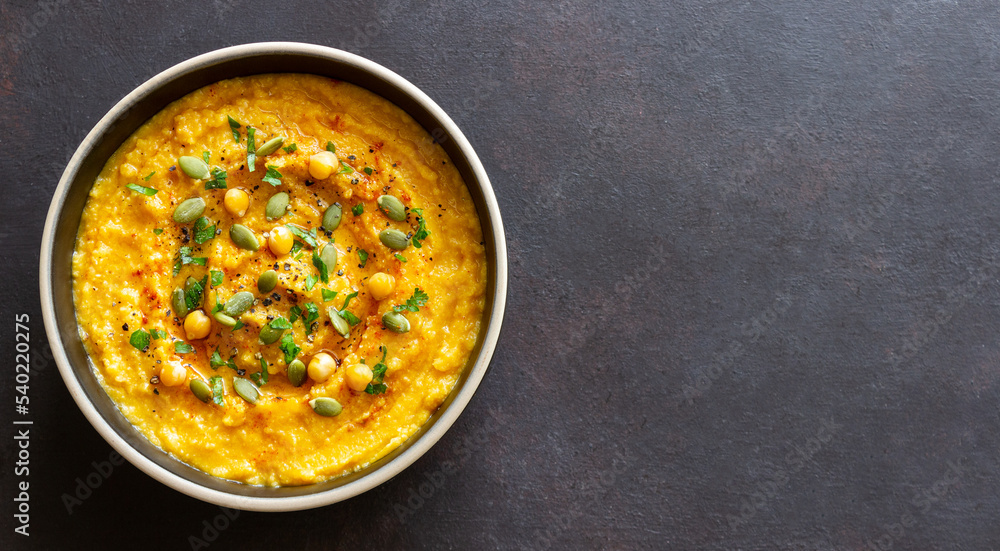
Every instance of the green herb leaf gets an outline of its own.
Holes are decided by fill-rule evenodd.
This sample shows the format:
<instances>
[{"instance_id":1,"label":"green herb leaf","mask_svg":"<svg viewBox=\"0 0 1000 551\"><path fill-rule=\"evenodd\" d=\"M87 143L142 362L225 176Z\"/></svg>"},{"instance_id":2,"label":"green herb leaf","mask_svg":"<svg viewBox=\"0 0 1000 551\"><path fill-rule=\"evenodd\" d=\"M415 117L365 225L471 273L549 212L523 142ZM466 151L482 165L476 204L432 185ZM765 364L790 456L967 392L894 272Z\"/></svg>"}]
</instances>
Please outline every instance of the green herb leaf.
<instances>
[{"instance_id":1,"label":"green herb leaf","mask_svg":"<svg viewBox=\"0 0 1000 551\"><path fill-rule=\"evenodd\" d=\"M311 334L313 330L312 325L319 318L318 308L316 304L312 303L308 303L304 304L305 312L303 316L303 323L306 330L306 334Z\"/></svg>"},{"instance_id":2,"label":"green herb leaf","mask_svg":"<svg viewBox=\"0 0 1000 551\"><path fill-rule=\"evenodd\" d=\"M225 363L222 359L218 347L217 347L209 359L210 366L214 369L225 365Z\"/></svg>"},{"instance_id":3,"label":"green herb leaf","mask_svg":"<svg viewBox=\"0 0 1000 551\"><path fill-rule=\"evenodd\" d=\"M281 185L281 181L282 175L277 169L274 165L267 165L267 171L262 181L272 185L276 187Z\"/></svg>"},{"instance_id":4,"label":"green herb leaf","mask_svg":"<svg viewBox=\"0 0 1000 551\"><path fill-rule=\"evenodd\" d=\"M353 298L357 297L359 293L356 291L345 297L345 301L343 306L341 310L345 312L350 302Z\"/></svg>"},{"instance_id":5,"label":"green herb leaf","mask_svg":"<svg viewBox=\"0 0 1000 551\"><path fill-rule=\"evenodd\" d=\"M348 174L354 172L354 171L353 167L352 167L342 160L340 161L341 167L338 171L338 174Z\"/></svg>"},{"instance_id":6,"label":"green herb leaf","mask_svg":"<svg viewBox=\"0 0 1000 551\"><path fill-rule=\"evenodd\" d=\"M323 302L327 302L334 299L338 294L336 291L332 291L325 288L321 290Z\"/></svg>"},{"instance_id":7,"label":"green herb leaf","mask_svg":"<svg viewBox=\"0 0 1000 551\"><path fill-rule=\"evenodd\" d=\"M396 259L406 264L407 260L403 255L397 253L394 256Z\"/></svg>"},{"instance_id":8,"label":"green herb leaf","mask_svg":"<svg viewBox=\"0 0 1000 551\"><path fill-rule=\"evenodd\" d=\"M430 231L427 231L425 219L423 216L422 209L418 208L414 208L410 210L416 215L416 219L418 223L418 227L412 238L412 242L415 248L422 248L422 241L430 235Z\"/></svg>"},{"instance_id":9,"label":"green herb leaf","mask_svg":"<svg viewBox=\"0 0 1000 551\"><path fill-rule=\"evenodd\" d=\"M142 329L138 329L131 334L129 342L135 348L141 351L145 351L148 347L150 343L150 334Z\"/></svg>"},{"instance_id":10,"label":"green herb leaf","mask_svg":"<svg viewBox=\"0 0 1000 551\"><path fill-rule=\"evenodd\" d=\"M182 267L182 266L190 264L205 266L207 262L207 257L191 257L192 249L191 247L180 247L178 254L175 258L173 273L174 276L178 275Z\"/></svg>"},{"instance_id":11,"label":"green herb leaf","mask_svg":"<svg viewBox=\"0 0 1000 551\"><path fill-rule=\"evenodd\" d=\"M360 203L352 207L352 212L354 216L360 216L364 211L364 204Z\"/></svg>"},{"instance_id":12,"label":"green herb leaf","mask_svg":"<svg viewBox=\"0 0 1000 551\"><path fill-rule=\"evenodd\" d=\"M153 188L139 185L134 183L130 183L125 186L131 190L148 196L152 196L156 194L159 190Z\"/></svg>"},{"instance_id":13,"label":"green herb leaf","mask_svg":"<svg viewBox=\"0 0 1000 551\"><path fill-rule=\"evenodd\" d=\"M269 379L268 365L264 357L260 358L261 371L250 375L250 379L259 387L260 387L267 383Z\"/></svg>"},{"instance_id":14,"label":"green herb leaf","mask_svg":"<svg viewBox=\"0 0 1000 551\"><path fill-rule=\"evenodd\" d=\"M236 142L240 144L240 134L239 129L243 126L231 116L228 116L228 120L230 128L231 128L233 137Z\"/></svg>"},{"instance_id":15,"label":"green herb leaf","mask_svg":"<svg viewBox=\"0 0 1000 551\"><path fill-rule=\"evenodd\" d=\"M157 228L152 230L155 235L160 235L162 234L164 230L161 228Z\"/></svg>"},{"instance_id":16,"label":"green herb leaf","mask_svg":"<svg viewBox=\"0 0 1000 551\"><path fill-rule=\"evenodd\" d=\"M329 279L329 270L327 264L323 261L318 252L318 251L314 249L312 257L312 262L314 266L318 269L319 273L319 278L322 282L327 283Z\"/></svg>"},{"instance_id":17,"label":"green herb leaf","mask_svg":"<svg viewBox=\"0 0 1000 551\"><path fill-rule=\"evenodd\" d=\"M373 376L372 382L365 388L365 392L371 395L385 393L388 387L383 382L385 373L387 369L387 365L385 363L387 353L387 349L384 345L379 347L382 352L382 359L372 368Z\"/></svg>"},{"instance_id":18,"label":"green herb leaf","mask_svg":"<svg viewBox=\"0 0 1000 551\"><path fill-rule=\"evenodd\" d=\"M294 342L294 338L292 333L287 333L282 336L279 347L284 353L284 360L286 365L292 362L301 350Z\"/></svg>"},{"instance_id":19,"label":"green herb leaf","mask_svg":"<svg viewBox=\"0 0 1000 551\"><path fill-rule=\"evenodd\" d=\"M255 130L253 127L247 126L247 164L249 172L255 171L256 156L255 154L256 150L255 139Z\"/></svg>"},{"instance_id":20,"label":"green herb leaf","mask_svg":"<svg viewBox=\"0 0 1000 551\"><path fill-rule=\"evenodd\" d=\"M294 323L301 315L302 309L297 305L290 308L289 313L289 319L290 323Z\"/></svg>"},{"instance_id":21,"label":"green herb leaf","mask_svg":"<svg viewBox=\"0 0 1000 551\"><path fill-rule=\"evenodd\" d=\"M291 144L287 146L282 148L286 153L292 153L298 150L298 148L296 144L295 143L291 143Z\"/></svg>"},{"instance_id":22,"label":"green herb leaf","mask_svg":"<svg viewBox=\"0 0 1000 551\"><path fill-rule=\"evenodd\" d=\"M208 164L210 163L210 152L208 151L203 151L203 153L202 157L205 163Z\"/></svg>"},{"instance_id":23,"label":"green herb leaf","mask_svg":"<svg viewBox=\"0 0 1000 551\"><path fill-rule=\"evenodd\" d=\"M152 172L143 178L143 180L148 182L156 172L154 171Z\"/></svg>"},{"instance_id":24,"label":"green herb leaf","mask_svg":"<svg viewBox=\"0 0 1000 551\"><path fill-rule=\"evenodd\" d=\"M190 353L194 351L194 347L193 346L182 341L176 341L174 344L175 353L179 354L183 354Z\"/></svg>"},{"instance_id":25,"label":"green herb leaf","mask_svg":"<svg viewBox=\"0 0 1000 551\"><path fill-rule=\"evenodd\" d=\"M219 294L217 290L214 294L215 296L215 305L212 310L213 315L214 314L222 310L224 306L223 305L219 298Z\"/></svg>"},{"instance_id":26,"label":"green herb leaf","mask_svg":"<svg viewBox=\"0 0 1000 551\"><path fill-rule=\"evenodd\" d=\"M236 323L231 330L235 331L241 328L245 325L242 320L237 320Z\"/></svg>"},{"instance_id":27,"label":"green herb leaf","mask_svg":"<svg viewBox=\"0 0 1000 551\"><path fill-rule=\"evenodd\" d=\"M426 305L429 298L426 292L417 287L409 299L407 299L406 303L402 305L397 305L393 307L393 311L398 312L408 311L413 312L418 312L420 307Z\"/></svg>"},{"instance_id":28,"label":"green herb leaf","mask_svg":"<svg viewBox=\"0 0 1000 551\"><path fill-rule=\"evenodd\" d=\"M297 237L303 240L307 244L314 249L318 247L318 236L316 228L314 228L308 232L297 226L292 224L286 224L286 227Z\"/></svg>"},{"instance_id":29,"label":"green herb leaf","mask_svg":"<svg viewBox=\"0 0 1000 551\"><path fill-rule=\"evenodd\" d=\"M333 153L336 153L336 147L333 143L332 141L328 141L325 148L328 152L329 151Z\"/></svg>"},{"instance_id":30,"label":"green herb leaf","mask_svg":"<svg viewBox=\"0 0 1000 551\"><path fill-rule=\"evenodd\" d=\"M345 310L339 312L340 316L347 321L352 327L360 323L360 319L352 313Z\"/></svg>"},{"instance_id":31,"label":"green herb leaf","mask_svg":"<svg viewBox=\"0 0 1000 551\"><path fill-rule=\"evenodd\" d=\"M190 288L185 291L185 301L186 305L189 310L194 310L200 307L202 301L202 297L204 289L207 284L208 276L206 275L202 280L191 285Z\"/></svg>"},{"instance_id":32,"label":"green herb leaf","mask_svg":"<svg viewBox=\"0 0 1000 551\"><path fill-rule=\"evenodd\" d=\"M366 264L367 260L369 256L368 252L363 249L358 248L357 252L359 256L359 267L364 268Z\"/></svg>"},{"instance_id":33,"label":"green herb leaf","mask_svg":"<svg viewBox=\"0 0 1000 551\"><path fill-rule=\"evenodd\" d=\"M223 272L215 270L210 270L211 278L211 282L213 287L219 287L223 282L224 275Z\"/></svg>"},{"instance_id":34,"label":"green herb leaf","mask_svg":"<svg viewBox=\"0 0 1000 551\"><path fill-rule=\"evenodd\" d=\"M210 240L215 236L216 230L216 225L210 225L210 220L206 217L202 216L196 222L194 228L194 241L198 244L202 244Z\"/></svg>"},{"instance_id":35,"label":"green herb leaf","mask_svg":"<svg viewBox=\"0 0 1000 551\"><path fill-rule=\"evenodd\" d=\"M226 182L228 174L225 170L216 167L211 170L212 179L205 181L205 190L218 189L227 189L227 182Z\"/></svg>"},{"instance_id":36,"label":"green herb leaf","mask_svg":"<svg viewBox=\"0 0 1000 551\"><path fill-rule=\"evenodd\" d=\"M307 292L311 290L318 281L317 276L310 274L305 279L304 287Z\"/></svg>"},{"instance_id":37,"label":"green herb leaf","mask_svg":"<svg viewBox=\"0 0 1000 551\"><path fill-rule=\"evenodd\" d=\"M218 405L223 405L224 385L223 378L220 376L212 376L209 381L213 394L213 402Z\"/></svg>"},{"instance_id":38,"label":"green herb leaf","mask_svg":"<svg viewBox=\"0 0 1000 551\"><path fill-rule=\"evenodd\" d=\"M370 167L365 166L363 170L367 175L371 176L373 172L373 169Z\"/></svg>"},{"instance_id":39,"label":"green herb leaf","mask_svg":"<svg viewBox=\"0 0 1000 551\"><path fill-rule=\"evenodd\" d=\"M291 256L295 257L304 246L302 242L298 240L295 240L289 253Z\"/></svg>"},{"instance_id":40,"label":"green herb leaf","mask_svg":"<svg viewBox=\"0 0 1000 551\"><path fill-rule=\"evenodd\" d=\"M282 317L278 317L272 321L268 324L273 328L279 330L284 330L291 329L293 325L289 321Z\"/></svg>"},{"instance_id":41,"label":"green herb leaf","mask_svg":"<svg viewBox=\"0 0 1000 551\"><path fill-rule=\"evenodd\" d=\"M159 329L152 329L150 332L152 339L156 340L163 338L167 338L168 334L164 331Z\"/></svg>"}]
</instances>

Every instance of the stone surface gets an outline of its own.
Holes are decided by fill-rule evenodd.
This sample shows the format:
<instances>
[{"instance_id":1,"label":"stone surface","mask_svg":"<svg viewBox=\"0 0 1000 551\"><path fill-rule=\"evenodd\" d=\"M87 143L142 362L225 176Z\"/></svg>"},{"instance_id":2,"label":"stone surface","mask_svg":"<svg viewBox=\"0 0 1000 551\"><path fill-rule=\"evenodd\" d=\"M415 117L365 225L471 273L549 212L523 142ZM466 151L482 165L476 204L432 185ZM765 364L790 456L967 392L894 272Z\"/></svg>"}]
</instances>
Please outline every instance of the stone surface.
<instances>
[{"instance_id":1,"label":"stone surface","mask_svg":"<svg viewBox=\"0 0 1000 551\"><path fill-rule=\"evenodd\" d=\"M15 0L0 4L0 154L6 216L0 218L0 271L6 284L0 353L6 384L0 386L1 548L23 549L189 549L195 536L217 549L735 549L758 550L981 549L1000 547L998 453L1000 370L1000 236L997 147L1000 142L1000 15L990 2L523 2L175 2L39 2ZM106 466L111 450L75 407L47 354L37 292L37 253L47 205L66 160L97 120L136 85L177 62L218 47L262 40L294 40L339 47L368 57L413 81L450 113L477 149L493 182L508 230L511 285L505 327L492 370L464 415L432 451L395 479L346 503L295 514L242 513L224 523L221 511L166 488L127 464ZM14 535L14 315L29 313L35 363L31 380L31 537ZM68 508L65 497L79 492L89 496Z\"/></svg>"}]
</instances>

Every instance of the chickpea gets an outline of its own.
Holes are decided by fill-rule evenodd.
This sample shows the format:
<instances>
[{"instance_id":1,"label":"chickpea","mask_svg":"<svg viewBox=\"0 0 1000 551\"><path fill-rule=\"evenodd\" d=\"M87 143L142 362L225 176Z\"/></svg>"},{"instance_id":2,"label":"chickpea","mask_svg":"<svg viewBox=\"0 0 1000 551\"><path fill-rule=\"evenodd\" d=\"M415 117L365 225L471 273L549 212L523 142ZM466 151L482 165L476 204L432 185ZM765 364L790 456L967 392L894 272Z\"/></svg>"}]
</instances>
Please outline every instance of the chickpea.
<instances>
[{"instance_id":1,"label":"chickpea","mask_svg":"<svg viewBox=\"0 0 1000 551\"><path fill-rule=\"evenodd\" d=\"M184 322L184 328L187 339L192 340L202 339L208 336L212 327L210 318L201 310L195 310L186 316Z\"/></svg>"},{"instance_id":2,"label":"chickpea","mask_svg":"<svg viewBox=\"0 0 1000 551\"><path fill-rule=\"evenodd\" d=\"M321 383L329 379L335 371L337 366L336 362L329 354L323 353L318 353L309 361L308 370L309 377L316 382Z\"/></svg>"},{"instance_id":3,"label":"chickpea","mask_svg":"<svg viewBox=\"0 0 1000 551\"><path fill-rule=\"evenodd\" d=\"M337 157L335 154L329 151L322 151L311 156L309 162L309 172L312 177L319 180L325 179L329 177L339 165Z\"/></svg>"},{"instance_id":4,"label":"chickpea","mask_svg":"<svg viewBox=\"0 0 1000 551\"><path fill-rule=\"evenodd\" d=\"M181 365L168 363L163 365L159 375L160 381L165 385L169 387L177 386L185 382L187 378L187 369Z\"/></svg>"},{"instance_id":5,"label":"chickpea","mask_svg":"<svg viewBox=\"0 0 1000 551\"><path fill-rule=\"evenodd\" d=\"M375 300L381 300L389 296L394 292L395 280L393 276L382 272L378 272L370 277L367 286L372 296Z\"/></svg>"},{"instance_id":6,"label":"chickpea","mask_svg":"<svg viewBox=\"0 0 1000 551\"><path fill-rule=\"evenodd\" d=\"M229 213L237 217L243 217L248 209L250 200L249 196L243 189L234 188L229 190L225 193L224 200L224 207Z\"/></svg>"},{"instance_id":7,"label":"chickpea","mask_svg":"<svg viewBox=\"0 0 1000 551\"><path fill-rule=\"evenodd\" d=\"M373 379L373 372L366 364L359 363L348 368L345 373L347 385L353 390L361 393Z\"/></svg>"},{"instance_id":8,"label":"chickpea","mask_svg":"<svg viewBox=\"0 0 1000 551\"><path fill-rule=\"evenodd\" d=\"M291 231L286 226L277 226L270 231L268 238L268 246L275 255L280 257L289 253L294 243L294 237Z\"/></svg>"}]
</instances>

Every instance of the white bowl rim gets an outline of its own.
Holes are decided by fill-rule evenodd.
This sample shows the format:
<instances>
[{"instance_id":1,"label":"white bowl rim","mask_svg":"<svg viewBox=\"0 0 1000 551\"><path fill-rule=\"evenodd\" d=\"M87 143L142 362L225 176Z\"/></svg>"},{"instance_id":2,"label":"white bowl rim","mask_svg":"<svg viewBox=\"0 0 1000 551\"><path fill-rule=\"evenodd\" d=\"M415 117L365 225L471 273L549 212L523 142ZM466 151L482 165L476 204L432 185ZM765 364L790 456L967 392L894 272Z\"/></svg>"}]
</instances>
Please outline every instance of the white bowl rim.
<instances>
[{"instance_id":1,"label":"white bowl rim","mask_svg":"<svg viewBox=\"0 0 1000 551\"><path fill-rule=\"evenodd\" d=\"M91 130L74 153L60 179L49 207L42 238L39 279L43 321L49 343L61 343L56 321L55 305L49 287L55 227L72 180L91 147L108 129L117 117L166 82L202 67L244 57L276 53L322 57L353 66L386 81L413 99L431 114L466 157L480 187L490 220L496 253L496 281L492 311L483 317L489 321L482 337L482 347L465 383L435 423L404 451L368 474L341 486L313 494L271 497L237 495L199 485L162 467L135 449L106 421L86 395L61 345L51 346L55 361L69 391L84 415L106 441L128 461L158 481L189 496L224 507L254 511L293 511L329 505L363 493L389 480L417 460L433 446L454 423L471 400L488 368L498 340L506 301L507 283L507 256L505 235L498 204L487 174L471 145L452 119L430 98L409 81L392 71L370 60L348 52L324 46L293 42L259 42L227 47L205 53L172 66L149 79L118 102Z\"/></svg>"}]
</instances>

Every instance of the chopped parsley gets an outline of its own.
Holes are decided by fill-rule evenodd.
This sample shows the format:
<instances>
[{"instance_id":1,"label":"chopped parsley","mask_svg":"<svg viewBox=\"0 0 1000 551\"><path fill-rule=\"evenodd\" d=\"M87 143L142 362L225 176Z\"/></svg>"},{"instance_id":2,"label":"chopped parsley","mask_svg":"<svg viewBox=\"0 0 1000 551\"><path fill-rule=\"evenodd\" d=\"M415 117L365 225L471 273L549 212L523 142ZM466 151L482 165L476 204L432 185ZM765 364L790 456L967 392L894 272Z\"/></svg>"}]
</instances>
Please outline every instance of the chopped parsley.
<instances>
[{"instance_id":1,"label":"chopped parsley","mask_svg":"<svg viewBox=\"0 0 1000 551\"><path fill-rule=\"evenodd\" d=\"M216 303L212 310L213 315L214 314L222 310L223 309L223 305L221 301L219 299L219 294L217 290L215 293L215 297Z\"/></svg>"},{"instance_id":2,"label":"chopped parsley","mask_svg":"<svg viewBox=\"0 0 1000 551\"><path fill-rule=\"evenodd\" d=\"M213 402L218 405L223 405L224 385L223 378L220 376L214 376L209 379L213 394Z\"/></svg>"},{"instance_id":3,"label":"chopped parsley","mask_svg":"<svg viewBox=\"0 0 1000 551\"><path fill-rule=\"evenodd\" d=\"M186 305L189 310L195 310L201 305L203 292L208 280L207 274L201 281L192 283L185 291L185 301Z\"/></svg>"},{"instance_id":4,"label":"chopped parsley","mask_svg":"<svg viewBox=\"0 0 1000 551\"><path fill-rule=\"evenodd\" d=\"M301 316L302 310L298 305L292 307L289 311L289 319L290 323L294 323Z\"/></svg>"},{"instance_id":5,"label":"chopped parsley","mask_svg":"<svg viewBox=\"0 0 1000 551\"><path fill-rule=\"evenodd\" d=\"M338 174L348 174L354 172L354 171L353 167L352 167L342 160L340 161L341 167L338 171Z\"/></svg>"},{"instance_id":6,"label":"chopped parsley","mask_svg":"<svg viewBox=\"0 0 1000 551\"><path fill-rule=\"evenodd\" d=\"M164 230L161 228L157 228L152 230L155 235L160 235L162 234Z\"/></svg>"},{"instance_id":7,"label":"chopped parsley","mask_svg":"<svg viewBox=\"0 0 1000 551\"><path fill-rule=\"evenodd\" d=\"M183 354L190 353L194 351L194 347L193 346L182 341L176 341L174 344L174 349L177 354Z\"/></svg>"},{"instance_id":8,"label":"chopped parsley","mask_svg":"<svg viewBox=\"0 0 1000 551\"><path fill-rule=\"evenodd\" d=\"M336 147L333 143L332 141L328 141L325 147L326 150L333 153L336 153Z\"/></svg>"},{"instance_id":9,"label":"chopped parsley","mask_svg":"<svg viewBox=\"0 0 1000 551\"><path fill-rule=\"evenodd\" d=\"M393 306L393 312L404 312L402 311L418 312L420 307L426 305L429 297L424 291L417 287L405 304Z\"/></svg>"},{"instance_id":10,"label":"chopped parsley","mask_svg":"<svg viewBox=\"0 0 1000 551\"><path fill-rule=\"evenodd\" d=\"M397 253L397 254L394 255L395 258L401 262L406 263L407 261L407 259L402 255Z\"/></svg>"},{"instance_id":11,"label":"chopped parsley","mask_svg":"<svg viewBox=\"0 0 1000 551\"><path fill-rule=\"evenodd\" d=\"M312 326L319 316L317 304L309 302L304 305L305 313L303 316L303 323L307 334L311 334L313 330Z\"/></svg>"},{"instance_id":12,"label":"chopped parsley","mask_svg":"<svg viewBox=\"0 0 1000 551\"><path fill-rule=\"evenodd\" d=\"M173 270L173 275L177 276L184 265L192 264L205 266L207 262L207 257L191 257L192 247L180 247L177 257L175 259Z\"/></svg>"},{"instance_id":13,"label":"chopped parsley","mask_svg":"<svg viewBox=\"0 0 1000 551\"><path fill-rule=\"evenodd\" d=\"M168 334L164 331L159 329L152 329L150 332L152 339L156 340L163 338L167 338Z\"/></svg>"},{"instance_id":14,"label":"chopped parsley","mask_svg":"<svg viewBox=\"0 0 1000 551\"><path fill-rule=\"evenodd\" d=\"M280 340L279 348L284 352L284 360L286 365L292 362L301 350L301 348L294 343L294 339L292 333L286 333Z\"/></svg>"},{"instance_id":15,"label":"chopped parsley","mask_svg":"<svg viewBox=\"0 0 1000 551\"><path fill-rule=\"evenodd\" d=\"M414 208L410 210L417 216L418 227L412 238L412 242L415 248L422 248L422 241L430 235L429 229L427 231L425 219L421 208Z\"/></svg>"},{"instance_id":16,"label":"chopped parsley","mask_svg":"<svg viewBox=\"0 0 1000 551\"><path fill-rule=\"evenodd\" d=\"M223 272L215 270L210 270L211 278L211 282L213 287L219 287L223 282L224 275Z\"/></svg>"},{"instance_id":17,"label":"chopped parsley","mask_svg":"<svg viewBox=\"0 0 1000 551\"><path fill-rule=\"evenodd\" d=\"M147 196L152 196L156 194L159 190L153 188L140 185L132 183L126 185L126 188L139 193L143 194Z\"/></svg>"},{"instance_id":18,"label":"chopped parsley","mask_svg":"<svg viewBox=\"0 0 1000 551\"><path fill-rule=\"evenodd\" d=\"M218 346L209 359L210 366L214 369L221 367L226 366L238 372L238 368L234 360L236 354L234 353L229 359L224 361L221 357Z\"/></svg>"},{"instance_id":19,"label":"chopped parsley","mask_svg":"<svg viewBox=\"0 0 1000 551\"><path fill-rule=\"evenodd\" d=\"M267 383L269 379L268 369L268 365L265 359L262 356L260 359L261 371L258 373L254 373L250 375L250 379L259 387L260 387Z\"/></svg>"},{"instance_id":20,"label":"chopped parsley","mask_svg":"<svg viewBox=\"0 0 1000 551\"><path fill-rule=\"evenodd\" d=\"M138 329L131 334L129 342L135 348L141 351L146 351L150 343L150 334L146 331L142 329Z\"/></svg>"},{"instance_id":21,"label":"chopped parsley","mask_svg":"<svg viewBox=\"0 0 1000 551\"><path fill-rule=\"evenodd\" d=\"M284 330L291 329L293 325L289 321L282 317L277 317L276 319L272 320L269 324L273 329Z\"/></svg>"},{"instance_id":22,"label":"chopped parsley","mask_svg":"<svg viewBox=\"0 0 1000 551\"><path fill-rule=\"evenodd\" d=\"M289 253L289 254L297 259L297 255L301 250L304 246L302 242L298 240L295 240Z\"/></svg>"},{"instance_id":23,"label":"chopped parsley","mask_svg":"<svg viewBox=\"0 0 1000 551\"><path fill-rule=\"evenodd\" d=\"M205 190L218 189L227 189L227 182L226 182L228 174L225 170L216 167L211 169L212 178L205 182Z\"/></svg>"},{"instance_id":24,"label":"chopped parsley","mask_svg":"<svg viewBox=\"0 0 1000 551\"><path fill-rule=\"evenodd\" d=\"M316 228L314 228L308 232L299 227L292 224L286 224L286 227L297 237L303 240L307 244L314 249L318 247L318 243L317 238L318 236Z\"/></svg>"},{"instance_id":25,"label":"chopped parsley","mask_svg":"<svg viewBox=\"0 0 1000 551\"><path fill-rule=\"evenodd\" d=\"M338 294L336 291L332 291L325 288L321 290L323 302L327 302L334 299Z\"/></svg>"},{"instance_id":26,"label":"chopped parsley","mask_svg":"<svg viewBox=\"0 0 1000 551\"><path fill-rule=\"evenodd\" d=\"M352 207L352 212L354 216L360 216L364 211L364 203L360 203Z\"/></svg>"},{"instance_id":27,"label":"chopped parsley","mask_svg":"<svg viewBox=\"0 0 1000 551\"><path fill-rule=\"evenodd\" d=\"M239 129L243 126L231 116L228 116L228 120L230 128L231 128L233 137L235 142L240 143L240 134Z\"/></svg>"},{"instance_id":28,"label":"chopped parsley","mask_svg":"<svg viewBox=\"0 0 1000 551\"><path fill-rule=\"evenodd\" d=\"M363 249L358 248L357 252L359 257L359 267L364 268L366 264L367 260L369 256L368 252Z\"/></svg>"},{"instance_id":29,"label":"chopped parsley","mask_svg":"<svg viewBox=\"0 0 1000 551\"><path fill-rule=\"evenodd\" d=\"M203 244L213 238L216 232L216 224L209 225L211 221L206 217L202 216L197 220L194 226L194 241L198 244Z\"/></svg>"},{"instance_id":30,"label":"chopped parsley","mask_svg":"<svg viewBox=\"0 0 1000 551\"><path fill-rule=\"evenodd\" d=\"M241 328L245 325L242 320L237 320L235 325L232 327L232 331L235 331Z\"/></svg>"},{"instance_id":31,"label":"chopped parsley","mask_svg":"<svg viewBox=\"0 0 1000 551\"><path fill-rule=\"evenodd\" d=\"M370 167L365 166L363 170L367 175L371 176L373 172L373 169Z\"/></svg>"},{"instance_id":32,"label":"chopped parsley","mask_svg":"<svg viewBox=\"0 0 1000 551\"><path fill-rule=\"evenodd\" d=\"M298 148L296 144L295 143L291 143L291 144L287 146L282 148L286 153L292 153L298 150Z\"/></svg>"},{"instance_id":33,"label":"chopped parsley","mask_svg":"<svg viewBox=\"0 0 1000 551\"><path fill-rule=\"evenodd\" d=\"M208 151L203 151L202 157L205 163L208 164L210 163L210 152Z\"/></svg>"},{"instance_id":34,"label":"chopped parsley","mask_svg":"<svg viewBox=\"0 0 1000 551\"><path fill-rule=\"evenodd\" d=\"M387 385L383 383L383 381L387 367L385 360L387 353L387 349L384 345L379 347L382 352L382 358L376 365L372 367L373 377L372 381L367 386L364 391L371 395L386 393Z\"/></svg>"},{"instance_id":35,"label":"chopped parsley","mask_svg":"<svg viewBox=\"0 0 1000 551\"><path fill-rule=\"evenodd\" d=\"M356 297L359 293L356 291L346 296L343 306L340 310L334 310L338 315L345 320L352 326L356 325L360 323L360 319L352 313L347 310L349 304L352 299Z\"/></svg>"},{"instance_id":36,"label":"chopped parsley","mask_svg":"<svg viewBox=\"0 0 1000 551\"><path fill-rule=\"evenodd\" d=\"M305 280L304 287L307 292L312 290L318 280L315 275L309 274Z\"/></svg>"},{"instance_id":37,"label":"chopped parsley","mask_svg":"<svg viewBox=\"0 0 1000 551\"><path fill-rule=\"evenodd\" d=\"M267 171L262 181L276 187L281 185L282 174L278 171L276 166L272 165L267 165Z\"/></svg>"},{"instance_id":38,"label":"chopped parsley","mask_svg":"<svg viewBox=\"0 0 1000 551\"><path fill-rule=\"evenodd\" d=\"M247 164L249 172L255 171L256 155L255 134L255 130L252 126L247 126L247 138L248 142L247 149Z\"/></svg>"},{"instance_id":39,"label":"chopped parsley","mask_svg":"<svg viewBox=\"0 0 1000 551\"><path fill-rule=\"evenodd\" d=\"M148 182L156 172L154 171L152 172L143 178L143 180Z\"/></svg>"},{"instance_id":40,"label":"chopped parsley","mask_svg":"<svg viewBox=\"0 0 1000 551\"><path fill-rule=\"evenodd\" d=\"M312 257L312 262L319 272L319 279L326 284L329 280L329 269L325 261L320 256L317 250L314 249ZM326 246L332 246L330 243Z\"/></svg>"}]
</instances>

